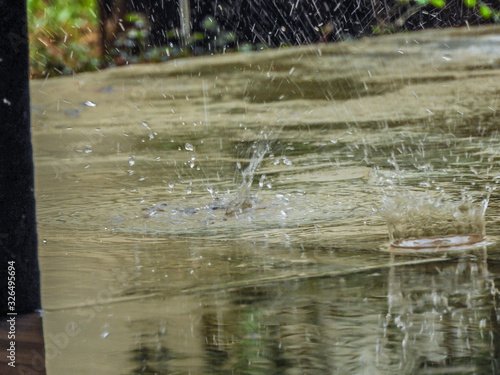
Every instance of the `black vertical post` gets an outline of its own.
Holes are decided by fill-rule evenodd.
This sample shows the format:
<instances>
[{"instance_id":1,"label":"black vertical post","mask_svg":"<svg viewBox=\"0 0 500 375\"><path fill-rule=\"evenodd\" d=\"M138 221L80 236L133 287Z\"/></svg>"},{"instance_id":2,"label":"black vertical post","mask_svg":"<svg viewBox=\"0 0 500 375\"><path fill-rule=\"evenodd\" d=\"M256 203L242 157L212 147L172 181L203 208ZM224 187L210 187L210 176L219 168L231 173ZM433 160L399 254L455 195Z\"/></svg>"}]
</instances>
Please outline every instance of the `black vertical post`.
<instances>
[{"instance_id":1,"label":"black vertical post","mask_svg":"<svg viewBox=\"0 0 500 375\"><path fill-rule=\"evenodd\" d=\"M40 313L35 311L41 308L40 277L38 261L34 187L34 173L30 126L29 57L26 0L0 0L0 100L0 297L0 307L3 317L0 323L0 349L3 354L0 358L1 373L6 375L15 374L45 375L45 358L42 319Z\"/></svg>"},{"instance_id":2,"label":"black vertical post","mask_svg":"<svg viewBox=\"0 0 500 375\"><path fill-rule=\"evenodd\" d=\"M38 260L34 190L33 151L31 143L30 120L29 63L26 0L0 0L0 83L0 257L1 261L0 266L0 309L4 314L9 312L24 313L33 312L41 307L40 290L40 280ZM15 304L8 305L8 292L14 289L8 289L8 271L9 264L13 266L15 277Z\"/></svg>"}]
</instances>

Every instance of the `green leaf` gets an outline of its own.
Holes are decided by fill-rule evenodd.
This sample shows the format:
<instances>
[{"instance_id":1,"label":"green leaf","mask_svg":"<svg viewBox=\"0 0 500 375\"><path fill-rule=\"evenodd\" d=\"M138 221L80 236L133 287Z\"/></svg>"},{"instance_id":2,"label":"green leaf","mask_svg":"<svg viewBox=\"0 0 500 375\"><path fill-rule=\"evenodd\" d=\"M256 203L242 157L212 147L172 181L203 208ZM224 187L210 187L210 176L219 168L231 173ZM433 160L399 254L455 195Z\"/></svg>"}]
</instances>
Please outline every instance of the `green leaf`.
<instances>
[{"instance_id":1,"label":"green leaf","mask_svg":"<svg viewBox=\"0 0 500 375\"><path fill-rule=\"evenodd\" d=\"M58 13L57 18L58 22L64 23L68 21L71 16L71 10L68 8L64 8L66 9L63 9Z\"/></svg>"},{"instance_id":2,"label":"green leaf","mask_svg":"<svg viewBox=\"0 0 500 375\"><path fill-rule=\"evenodd\" d=\"M141 20L141 16L139 14L135 13L129 13L125 15L125 20L129 22L134 23L140 20Z\"/></svg>"},{"instance_id":3,"label":"green leaf","mask_svg":"<svg viewBox=\"0 0 500 375\"><path fill-rule=\"evenodd\" d=\"M214 18L207 16L203 21L202 27L206 30L215 31L216 31L218 27L218 23L217 22Z\"/></svg>"},{"instance_id":4,"label":"green leaf","mask_svg":"<svg viewBox=\"0 0 500 375\"><path fill-rule=\"evenodd\" d=\"M492 17L493 15L493 13L491 9L487 6L483 4L481 6L480 4L479 11L480 15L485 19L488 19Z\"/></svg>"},{"instance_id":5,"label":"green leaf","mask_svg":"<svg viewBox=\"0 0 500 375\"><path fill-rule=\"evenodd\" d=\"M199 32L196 32L191 35L191 39L194 41L200 41L204 39L204 35L203 34Z\"/></svg>"},{"instance_id":6,"label":"green leaf","mask_svg":"<svg viewBox=\"0 0 500 375\"><path fill-rule=\"evenodd\" d=\"M170 39L177 38L181 37L180 36L180 31L177 29L171 29L173 30L168 30L166 33L166 37Z\"/></svg>"},{"instance_id":7,"label":"green leaf","mask_svg":"<svg viewBox=\"0 0 500 375\"><path fill-rule=\"evenodd\" d=\"M446 0L429 0L430 4L431 4L435 7L441 9L442 7L443 9L446 4Z\"/></svg>"},{"instance_id":8,"label":"green leaf","mask_svg":"<svg viewBox=\"0 0 500 375\"><path fill-rule=\"evenodd\" d=\"M476 4L476 0L463 0L464 5L470 8L471 8L475 7L477 3Z\"/></svg>"}]
</instances>

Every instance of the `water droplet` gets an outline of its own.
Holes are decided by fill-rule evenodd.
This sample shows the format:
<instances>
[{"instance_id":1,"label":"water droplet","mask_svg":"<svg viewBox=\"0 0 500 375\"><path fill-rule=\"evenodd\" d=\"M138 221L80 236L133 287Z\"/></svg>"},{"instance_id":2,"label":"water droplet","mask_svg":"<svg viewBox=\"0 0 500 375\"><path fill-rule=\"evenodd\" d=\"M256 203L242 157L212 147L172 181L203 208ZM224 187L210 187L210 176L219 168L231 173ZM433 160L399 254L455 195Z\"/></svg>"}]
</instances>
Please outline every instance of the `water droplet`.
<instances>
[{"instance_id":1,"label":"water droplet","mask_svg":"<svg viewBox=\"0 0 500 375\"><path fill-rule=\"evenodd\" d=\"M259 180L259 186L261 189L264 185L264 181L265 182L266 177L263 173L263 176L262 174Z\"/></svg>"},{"instance_id":2,"label":"water droplet","mask_svg":"<svg viewBox=\"0 0 500 375\"><path fill-rule=\"evenodd\" d=\"M194 146L192 144L188 143L185 144L185 149L188 151L194 151Z\"/></svg>"}]
</instances>

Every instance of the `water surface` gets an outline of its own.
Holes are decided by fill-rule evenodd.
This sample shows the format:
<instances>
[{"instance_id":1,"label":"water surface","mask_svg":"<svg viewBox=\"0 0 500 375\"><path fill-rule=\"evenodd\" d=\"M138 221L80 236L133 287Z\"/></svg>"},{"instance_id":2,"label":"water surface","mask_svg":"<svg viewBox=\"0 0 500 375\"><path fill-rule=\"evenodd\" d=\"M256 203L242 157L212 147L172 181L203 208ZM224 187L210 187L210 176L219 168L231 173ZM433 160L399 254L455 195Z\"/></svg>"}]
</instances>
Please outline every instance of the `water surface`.
<instances>
[{"instance_id":1,"label":"water surface","mask_svg":"<svg viewBox=\"0 0 500 375\"><path fill-rule=\"evenodd\" d=\"M332 45L320 45L252 53L173 61L164 64L123 67L96 73L32 82L32 106L45 336L48 374L479 374L500 372L500 315L498 308L500 270L498 181L500 153L499 114L500 105L498 28L413 33ZM481 200L491 190L486 219L486 241L476 248L427 252L390 250L381 200L386 192L409 191L445 194L448 199L459 199L466 193Z\"/></svg>"}]
</instances>

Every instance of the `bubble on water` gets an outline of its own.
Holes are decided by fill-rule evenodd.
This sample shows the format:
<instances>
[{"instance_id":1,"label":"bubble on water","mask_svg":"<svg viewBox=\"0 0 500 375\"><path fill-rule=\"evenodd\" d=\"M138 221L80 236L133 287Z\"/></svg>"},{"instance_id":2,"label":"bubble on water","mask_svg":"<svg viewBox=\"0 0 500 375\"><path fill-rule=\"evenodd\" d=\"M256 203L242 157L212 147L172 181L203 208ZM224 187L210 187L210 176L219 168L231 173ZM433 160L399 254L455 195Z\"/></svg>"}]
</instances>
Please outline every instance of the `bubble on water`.
<instances>
[{"instance_id":1,"label":"bubble on water","mask_svg":"<svg viewBox=\"0 0 500 375\"><path fill-rule=\"evenodd\" d=\"M143 121L141 123L142 127L143 126L149 131L148 136L149 140L150 140L154 139L154 135L155 136L158 134L155 132L153 132L151 128L147 122Z\"/></svg>"},{"instance_id":2,"label":"bubble on water","mask_svg":"<svg viewBox=\"0 0 500 375\"><path fill-rule=\"evenodd\" d=\"M134 166L135 164L135 159L136 159L135 155L131 155L129 158L128 162L129 164L129 166Z\"/></svg>"},{"instance_id":3,"label":"bubble on water","mask_svg":"<svg viewBox=\"0 0 500 375\"><path fill-rule=\"evenodd\" d=\"M189 162L190 169L191 167L192 169L195 165L195 162L196 158L194 157L192 157Z\"/></svg>"},{"instance_id":4,"label":"bubble on water","mask_svg":"<svg viewBox=\"0 0 500 375\"><path fill-rule=\"evenodd\" d=\"M192 144L188 143L186 143L185 146L184 145L186 151L194 151L194 146Z\"/></svg>"}]
</instances>

